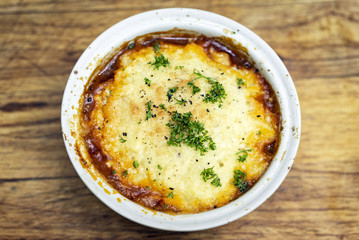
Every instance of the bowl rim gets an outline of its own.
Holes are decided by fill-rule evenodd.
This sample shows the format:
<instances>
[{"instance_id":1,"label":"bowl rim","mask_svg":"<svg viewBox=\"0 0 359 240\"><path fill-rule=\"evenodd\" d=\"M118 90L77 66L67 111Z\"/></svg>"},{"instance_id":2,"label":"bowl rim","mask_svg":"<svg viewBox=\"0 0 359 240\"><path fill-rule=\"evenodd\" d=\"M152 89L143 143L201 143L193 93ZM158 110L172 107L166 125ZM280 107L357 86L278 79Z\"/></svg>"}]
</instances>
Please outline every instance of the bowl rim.
<instances>
[{"instance_id":1,"label":"bowl rim","mask_svg":"<svg viewBox=\"0 0 359 240\"><path fill-rule=\"evenodd\" d=\"M105 204L120 215L140 224L157 229L172 231L191 231L202 230L220 226L239 219L255 209L273 194L284 180L292 166L299 144L301 128L301 116L298 96L292 79L283 63L275 52L257 35L242 25L230 19L212 12L197 9L185 8L167 8L143 12L122 20L105 31L95 39L80 57L70 74L64 93L61 108L61 123L64 142L70 159L77 173L88 188ZM265 173L253 187L241 197L219 208L204 212L195 214L172 215L150 210L129 200L119 194L107 194L103 188L112 189L105 181L99 180L105 186L101 187L91 175L81 164L75 148L75 139L72 135L72 130L77 128L77 123L73 121L79 106L78 102L88 78L100 60L123 43L131 40L138 36L153 32L170 30L175 27L200 32L206 35L221 36L227 36L246 47L250 56L255 62L261 73L272 86L276 93L281 108L283 129L281 133L281 142L276 155ZM127 33L119 36L120 31ZM121 200L120 204L117 199Z\"/></svg>"}]
</instances>

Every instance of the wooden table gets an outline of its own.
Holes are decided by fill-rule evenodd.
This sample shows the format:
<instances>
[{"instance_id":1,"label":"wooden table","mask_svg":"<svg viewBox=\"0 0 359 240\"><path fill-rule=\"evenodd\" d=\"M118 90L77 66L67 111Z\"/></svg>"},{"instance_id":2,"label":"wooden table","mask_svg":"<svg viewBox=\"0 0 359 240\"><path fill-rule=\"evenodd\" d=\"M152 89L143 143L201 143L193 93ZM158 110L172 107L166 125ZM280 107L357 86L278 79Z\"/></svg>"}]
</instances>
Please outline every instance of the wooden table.
<instances>
[{"instance_id":1,"label":"wooden table","mask_svg":"<svg viewBox=\"0 0 359 240\"><path fill-rule=\"evenodd\" d=\"M141 238L164 239L359 239L359 1L327 0L277 1L259 0L255 1L217 0L149 1L145 0L115 1L58 1L2 0L0 6L0 239L90 239L137 239ZM293 168L277 192L255 211L231 224L209 230L187 233L166 232L145 227L125 219L108 208L87 189L74 170L67 155L62 139L60 123L60 107L65 84L72 68L83 51L104 30L123 19L143 11L166 7L189 7L213 11L237 21L251 29L266 41L282 58L294 80L301 104L302 116L302 128L301 143Z\"/></svg>"}]
</instances>

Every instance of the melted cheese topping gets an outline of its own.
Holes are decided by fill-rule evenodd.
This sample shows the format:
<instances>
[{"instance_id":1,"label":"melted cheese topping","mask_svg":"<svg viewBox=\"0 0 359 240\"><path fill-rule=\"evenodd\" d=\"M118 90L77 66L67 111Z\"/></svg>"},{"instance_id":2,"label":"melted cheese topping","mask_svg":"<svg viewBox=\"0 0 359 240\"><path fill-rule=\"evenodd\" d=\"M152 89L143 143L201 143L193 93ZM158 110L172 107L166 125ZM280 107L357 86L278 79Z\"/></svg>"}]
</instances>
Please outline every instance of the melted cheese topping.
<instances>
[{"instance_id":1,"label":"melted cheese topping","mask_svg":"<svg viewBox=\"0 0 359 240\"><path fill-rule=\"evenodd\" d=\"M156 54L151 46L135 51L128 51L120 57L121 67L116 71L113 82L109 84L95 97L96 105L91 114L91 125L104 153L109 156L108 166L113 168L121 181L150 190L162 197L166 205L173 206L180 212L197 212L221 206L236 198L240 193L234 185L234 170L245 172L247 181L254 184L269 166L270 160L263 150L264 145L278 139L278 129L274 114L267 110L258 100L263 94L263 89L259 81L259 76L253 71L231 65L229 57L226 53L211 51L212 58L208 57L202 46L191 43L184 46L165 44L160 44L160 53L170 62L169 66L162 66L156 69L148 62L154 62ZM191 112L194 120L201 121L216 145L216 150L209 150L203 155L197 150L182 143L181 147L167 145L171 129L166 125L170 120L172 110L182 113ZM209 81L203 78L196 79L193 83L201 89L200 93L192 94L192 89L186 84L198 76L194 74L194 70L221 83L227 95L222 103L204 103L204 95L212 89ZM211 167L220 179L221 186L217 187L211 184L212 179L205 182L201 174L203 170ZM251 149L245 162L239 162L237 152L244 149ZM156 116L146 120L147 102L151 101L152 113ZM167 91L173 87L178 87L178 91L174 93L172 99L168 102ZM179 100L183 99L187 101L184 105L177 104L175 98ZM244 84L239 87L238 78L243 79ZM160 104L167 106L167 111L160 108ZM151 81L150 86L146 85L145 78Z\"/></svg>"}]
</instances>

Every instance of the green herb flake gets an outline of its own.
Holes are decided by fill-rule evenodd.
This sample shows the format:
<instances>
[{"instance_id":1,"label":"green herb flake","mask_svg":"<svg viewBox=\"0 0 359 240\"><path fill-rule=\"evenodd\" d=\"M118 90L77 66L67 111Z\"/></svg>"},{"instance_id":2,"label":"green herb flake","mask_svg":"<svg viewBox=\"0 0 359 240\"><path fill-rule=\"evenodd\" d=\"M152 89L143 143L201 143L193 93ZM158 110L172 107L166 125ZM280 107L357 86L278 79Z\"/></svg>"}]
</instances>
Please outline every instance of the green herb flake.
<instances>
[{"instance_id":1,"label":"green herb flake","mask_svg":"<svg viewBox=\"0 0 359 240\"><path fill-rule=\"evenodd\" d=\"M122 137L121 136L120 141L121 143L125 143L127 140Z\"/></svg>"},{"instance_id":2,"label":"green herb flake","mask_svg":"<svg viewBox=\"0 0 359 240\"><path fill-rule=\"evenodd\" d=\"M242 149L244 150L241 150L235 154L239 155L238 159L236 159L240 162L242 162L246 161L246 160L248 156L248 152L249 152L253 151L250 149L246 149L248 150Z\"/></svg>"},{"instance_id":3,"label":"green herb flake","mask_svg":"<svg viewBox=\"0 0 359 240\"><path fill-rule=\"evenodd\" d=\"M133 167L136 168L140 165L139 164L138 161L134 161L133 163Z\"/></svg>"},{"instance_id":4,"label":"green herb flake","mask_svg":"<svg viewBox=\"0 0 359 240\"><path fill-rule=\"evenodd\" d=\"M175 68L175 70L180 69L181 70L185 67L183 66L175 66L174 70Z\"/></svg>"},{"instance_id":5,"label":"green herb flake","mask_svg":"<svg viewBox=\"0 0 359 240\"><path fill-rule=\"evenodd\" d=\"M224 99L227 94L225 92L223 85L218 82L214 82L212 83L212 87L210 91L210 92L205 95L204 102L208 103L209 102L213 103L218 102L222 103L223 102L222 99Z\"/></svg>"},{"instance_id":6,"label":"green herb flake","mask_svg":"<svg viewBox=\"0 0 359 240\"><path fill-rule=\"evenodd\" d=\"M167 92L168 101L170 101L174 93L177 92L178 88L179 87L171 87L173 88L169 88L169 90Z\"/></svg>"},{"instance_id":7,"label":"green herb flake","mask_svg":"<svg viewBox=\"0 0 359 240\"><path fill-rule=\"evenodd\" d=\"M160 51L160 47L159 42L157 42L153 45L154 51L157 55Z\"/></svg>"},{"instance_id":8,"label":"green herb flake","mask_svg":"<svg viewBox=\"0 0 359 240\"><path fill-rule=\"evenodd\" d=\"M116 174L117 173L114 169L112 172L112 174Z\"/></svg>"},{"instance_id":9,"label":"green herb flake","mask_svg":"<svg viewBox=\"0 0 359 240\"><path fill-rule=\"evenodd\" d=\"M216 187L220 187L222 186L220 182L220 178L218 176L213 170L214 167L210 168L208 168L203 170L200 175L201 175L203 180L206 182L211 179L212 179L211 184Z\"/></svg>"},{"instance_id":10,"label":"green herb flake","mask_svg":"<svg viewBox=\"0 0 359 240\"><path fill-rule=\"evenodd\" d=\"M242 78L237 78L237 85L240 87L245 85L245 84Z\"/></svg>"},{"instance_id":11,"label":"green herb flake","mask_svg":"<svg viewBox=\"0 0 359 240\"><path fill-rule=\"evenodd\" d=\"M200 151L201 155L202 155L209 150L215 150L216 146L214 142L210 136L208 136L208 131L206 131L202 122L192 120L192 112L183 113L179 113L175 111L171 113L171 120L166 124L170 129L170 133L171 135L167 143L170 146L178 146L180 147L182 143L186 144L188 146Z\"/></svg>"},{"instance_id":12,"label":"green herb flake","mask_svg":"<svg viewBox=\"0 0 359 240\"><path fill-rule=\"evenodd\" d=\"M159 165L157 165L157 168L160 170L162 170L162 167Z\"/></svg>"},{"instance_id":13,"label":"green herb flake","mask_svg":"<svg viewBox=\"0 0 359 240\"><path fill-rule=\"evenodd\" d=\"M164 203L164 207L167 207L167 205L168 204Z\"/></svg>"},{"instance_id":14,"label":"green herb flake","mask_svg":"<svg viewBox=\"0 0 359 240\"><path fill-rule=\"evenodd\" d=\"M239 191L243 193L244 192L248 189L248 183L245 181L246 177L246 173L241 171L242 170L235 170L234 173L234 180L233 185L234 183L235 187L239 189Z\"/></svg>"},{"instance_id":15,"label":"green herb flake","mask_svg":"<svg viewBox=\"0 0 359 240\"><path fill-rule=\"evenodd\" d=\"M259 131L258 130L257 135L261 135L261 131Z\"/></svg>"},{"instance_id":16,"label":"green herb flake","mask_svg":"<svg viewBox=\"0 0 359 240\"><path fill-rule=\"evenodd\" d=\"M174 198L172 190L168 195L167 198L172 198L173 199Z\"/></svg>"},{"instance_id":17,"label":"green herb flake","mask_svg":"<svg viewBox=\"0 0 359 240\"><path fill-rule=\"evenodd\" d=\"M151 83L151 80L146 77L144 79L146 85L150 87Z\"/></svg>"},{"instance_id":18,"label":"green herb flake","mask_svg":"<svg viewBox=\"0 0 359 240\"><path fill-rule=\"evenodd\" d=\"M144 188L149 189L151 189L147 186Z\"/></svg>"},{"instance_id":19,"label":"green herb flake","mask_svg":"<svg viewBox=\"0 0 359 240\"><path fill-rule=\"evenodd\" d=\"M170 63L167 58L165 58L163 54L158 55L160 56L155 56L155 61L153 62L148 62L148 64L152 65L150 66L154 66L154 70L160 70L158 69L162 66L163 67L167 67L171 64Z\"/></svg>"},{"instance_id":20,"label":"green herb flake","mask_svg":"<svg viewBox=\"0 0 359 240\"><path fill-rule=\"evenodd\" d=\"M128 171L126 170L122 172L122 173L125 178L128 174Z\"/></svg>"},{"instance_id":21,"label":"green herb flake","mask_svg":"<svg viewBox=\"0 0 359 240\"><path fill-rule=\"evenodd\" d=\"M167 109L165 105L164 104L160 104L159 107L164 110L167 111Z\"/></svg>"},{"instance_id":22,"label":"green herb flake","mask_svg":"<svg viewBox=\"0 0 359 240\"><path fill-rule=\"evenodd\" d=\"M212 78L208 77L205 76L195 69L194 68L193 74L197 75L198 77L193 80L196 80L202 78L206 79L210 82L213 82L214 80Z\"/></svg>"},{"instance_id":23,"label":"green herb flake","mask_svg":"<svg viewBox=\"0 0 359 240\"><path fill-rule=\"evenodd\" d=\"M195 80L193 80L187 83L187 84L191 89L192 87L192 93L193 95L196 94L196 93L201 91L201 90L198 86L194 85L193 81Z\"/></svg>"},{"instance_id":24,"label":"green herb flake","mask_svg":"<svg viewBox=\"0 0 359 240\"><path fill-rule=\"evenodd\" d=\"M153 179L153 182L156 182L157 180L158 179Z\"/></svg>"},{"instance_id":25,"label":"green herb flake","mask_svg":"<svg viewBox=\"0 0 359 240\"><path fill-rule=\"evenodd\" d=\"M152 113L152 102L150 101L149 100L146 104L147 109L146 112L146 119L145 117L146 122L149 118L155 117L154 116Z\"/></svg>"},{"instance_id":26,"label":"green herb flake","mask_svg":"<svg viewBox=\"0 0 359 240\"><path fill-rule=\"evenodd\" d=\"M183 99L183 98L180 100L179 100L175 98L174 98L177 102L174 104L183 105L188 101Z\"/></svg>"},{"instance_id":27,"label":"green herb flake","mask_svg":"<svg viewBox=\"0 0 359 240\"><path fill-rule=\"evenodd\" d=\"M128 45L128 49L132 49L137 45L133 42Z\"/></svg>"},{"instance_id":28,"label":"green herb flake","mask_svg":"<svg viewBox=\"0 0 359 240\"><path fill-rule=\"evenodd\" d=\"M222 186L220 180L218 176L217 175L213 181L211 181L211 184L216 187L221 187Z\"/></svg>"},{"instance_id":29,"label":"green herb flake","mask_svg":"<svg viewBox=\"0 0 359 240\"><path fill-rule=\"evenodd\" d=\"M216 175L213 170L214 167L210 168L208 168L203 170L200 175L201 175L204 181L207 182L207 180L214 178L215 174Z\"/></svg>"},{"instance_id":30,"label":"green herb flake","mask_svg":"<svg viewBox=\"0 0 359 240\"><path fill-rule=\"evenodd\" d=\"M218 102L222 103L225 98L227 95L223 86L223 85L211 78L205 76L199 72L195 70L194 69L193 73L198 76L198 77L191 81L197 80L195 79L203 78L207 80L211 85L211 89L208 94L207 92L206 94L203 100L203 101L207 103L209 102L214 103Z\"/></svg>"}]
</instances>

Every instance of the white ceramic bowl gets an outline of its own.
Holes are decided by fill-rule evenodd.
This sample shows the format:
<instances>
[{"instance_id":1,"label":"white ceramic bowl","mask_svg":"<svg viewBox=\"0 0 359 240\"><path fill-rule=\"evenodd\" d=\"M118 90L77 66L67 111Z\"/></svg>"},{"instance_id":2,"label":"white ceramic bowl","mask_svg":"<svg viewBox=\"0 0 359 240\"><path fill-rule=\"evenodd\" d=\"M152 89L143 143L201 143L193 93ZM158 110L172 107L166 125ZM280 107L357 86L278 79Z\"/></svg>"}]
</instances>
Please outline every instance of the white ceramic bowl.
<instances>
[{"instance_id":1,"label":"white ceramic bowl","mask_svg":"<svg viewBox=\"0 0 359 240\"><path fill-rule=\"evenodd\" d=\"M289 73L280 59L272 49L259 37L251 31L240 24L225 17L213 13L195 9L177 8L156 10L139 14L126 19L111 27L94 40L82 55L76 64L68 80L63 98L61 115L63 136L68 154L75 169L83 181L92 192L108 206L115 211L128 219L147 226L159 229L175 231L190 231L201 230L215 227L229 223L247 214L256 208L274 193L289 172L295 157L299 143L301 122L299 102L295 88ZM75 139L71 131L75 132L78 125L75 117L78 112L80 98L86 83L96 65L114 49L120 47L123 42L130 41L136 37L147 33L170 30L175 27L199 32L209 36L224 36L229 37L240 43L247 48L249 54L262 74L272 86L276 93L281 108L283 129L281 133L281 143L277 153L269 167L263 176L251 189L238 199L220 208L197 214L171 215L159 212L151 211L127 199L118 193L112 194L112 188L103 180L99 178L95 180L88 171L81 166L75 147Z\"/></svg>"}]
</instances>

